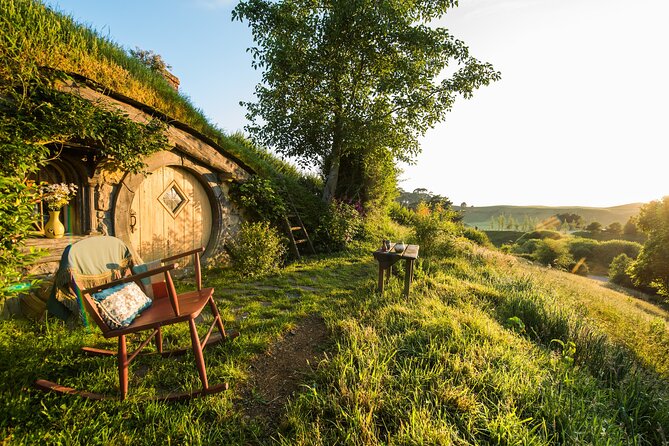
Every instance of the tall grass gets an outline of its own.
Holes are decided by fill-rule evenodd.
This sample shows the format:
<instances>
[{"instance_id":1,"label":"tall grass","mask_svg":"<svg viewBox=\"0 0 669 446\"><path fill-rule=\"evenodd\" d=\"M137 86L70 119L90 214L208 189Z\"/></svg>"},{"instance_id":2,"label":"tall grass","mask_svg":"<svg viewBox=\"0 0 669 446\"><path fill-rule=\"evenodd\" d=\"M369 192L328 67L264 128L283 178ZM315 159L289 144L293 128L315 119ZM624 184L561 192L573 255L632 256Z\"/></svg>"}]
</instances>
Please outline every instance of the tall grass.
<instances>
[{"instance_id":1,"label":"tall grass","mask_svg":"<svg viewBox=\"0 0 669 446\"><path fill-rule=\"evenodd\" d=\"M43 443L95 444L218 443L243 444L589 444L664 444L669 424L667 313L577 276L532 266L460 239L452 239L449 257L421 258L409 299L402 297L402 275L391 280L383 297L375 292L376 267L368 251L375 246L361 245L344 253L292 265L278 275L254 282L239 281L232 273L217 270L206 281L215 287L225 320L243 333L234 343L208 351L207 362L211 382L226 380L234 384L230 392L185 404L146 403L139 401L92 403L75 398L37 393L28 389L32 379L46 376L74 386L108 393L117 386L113 358L85 358L76 353L80 344L106 343L97 332L70 331L57 322L35 327L17 320L0 324L0 433L8 444ZM315 373L303 376L301 393L294 396L276 430L268 429L262 420L248 419L236 401L238 385L247 380L249 361L310 313L321 313L330 329L333 346ZM150 396L165 389L198 386L191 356L179 361L143 359L132 368L131 396ZM177 328L164 335L169 343L188 336ZM393 231L387 221L374 231Z\"/></svg>"}]
</instances>

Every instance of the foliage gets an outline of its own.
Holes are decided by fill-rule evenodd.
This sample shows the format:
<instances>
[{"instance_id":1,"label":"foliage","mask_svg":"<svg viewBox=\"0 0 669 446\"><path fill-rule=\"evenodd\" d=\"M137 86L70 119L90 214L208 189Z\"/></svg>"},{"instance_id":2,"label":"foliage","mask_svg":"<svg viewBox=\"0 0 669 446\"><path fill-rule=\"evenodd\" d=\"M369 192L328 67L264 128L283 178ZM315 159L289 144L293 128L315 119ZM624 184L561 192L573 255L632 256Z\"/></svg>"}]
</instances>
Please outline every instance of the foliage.
<instances>
[{"instance_id":1,"label":"foliage","mask_svg":"<svg viewBox=\"0 0 669 446\"><path fill-rule=\"evenodd\" d=\"M255 175L243 183L233 183L230 190L232 198L245 209L253 213L259 218L277 224L286 214L287 208L284 200L277 190L277 188L271 180Z\"/></svg>"},{"instance_id":2,"label":"foliage","mask_svg":"<svg viewBox=\"0 0 669 446\"><path fill-rule=\"evenodd\" d=\"M611 240L598 243L595 247L592 256L592 260L603 265L609 265L614 258L620 254L625 254L631 258L636 259L642 247L643 246L635 242L631 242L622 240Z\"/></svg>"},{"instance_id":3,"label":"foliage","mask_svg":"<svg viewBox=\"0 0 669 446\"><path fill-rule=\"evenodd\" d=\"M256 87L257 103L246 103L249 119L255 123L247 128L255 139L280 153L296 158L301 164L319 167L326 178L323 197L327 201L334 197L349 199L359 198L344 191L360 182L350 182L342 188L338 186L339 174L347 174L352 179L370 177L369 172L394 160L409 161L419 152L419 137L442 119L453 104L457 93L469 98L475 89L499 78L492 67L471 57L466 46L442 28L425 25L443 16L454 3L448 2L438 4L422 1L402 2L326 2L249 0L240 2L233 12L233 19L249 21L257 47L250 48L254 68L263 69L262 83ZM455 74L436 84L436 79L451 62L455 66ZM368 194L363 191L358 197L365 200ZM375 179L385 178L373 173Z\"/></svg>"},{"instance_id":4,"label":"foliage","mask_svg":"<svg viewBox=\"0 0 669 446\"><path fill-rule=\"evenodd\" d=\"M574 259L570 255L566 245L562 242L558 240L548 239L548 238L541 241L537 244L537 248L534 254L536 260L545 265L549 265L561 269L568 269L568 267L574 263Z\"/></svg>"},{"instance_id":5,"label":"foliage","mask_svg":"<svg viewBox=\"0 0 669 446\"><path fill-rule=\"evenodd\" d=\"M391 219L398 223L406 226L410 226L416 223L416 213L412 211L406 207L396 202L390 204L388 209L388 213Z\"/></svg>"},{"instance_id":6,"label":"foliage","mask_svg":"<svg viewBox=\"0 0 669 446\"><path fill-rule=\"evenodd\" d=\"M633 259L623 253L615 257L612 261L609 268L609 278L611 282L629 288L634 288L634 285L628 272L633 262Z\"/></svg>"},{"instance_id":7,"label":"foliage","mask_svg":"<svg viewBox=\"0 0 669 446\"><path fill-rule=\"evenodd\" d=\"M580 215L575 213L571 213L567 212L568 213L560 213L556 214L556 218L562 223L567 223L572 230L577 228L581 228L584 224L584 218Z\"/></svg>"},{"instance_id":8,"label":"foliage","mask_svg":"<svg viewBox=\"0 0 669 446\"><path fill-rule=\"evenodd\" d=\"M637 225L648 237L630 271L636 285L649 285L657 290L658 294L669 297L669 195L659 200L653 201L643 206L637 219Z\"/></svg>"},{"instance_id":9,"label":"foliage","mask_svg":"<svg viewBox=\"0 0 669 446\"><path fill-rule=\"evenodd\" d=\"M632 236L637 235L639 231L636 222L636 218L632 217L628 219L623 228L623 234L628 236Z\"/></svg>"},{"instance_id":10,"label":"foliage","mask_svg":"<svg viewBox=\"0 0 669 446\"><path fill-rule=\"evenodd\" d=\"M616 236L619 236L623 233L623 229L622 225L618 222L613 222L607 226L605 230L605 232L612 234Z\"/></svg>"},{"instance_id":11,"label":"foliage","mask_svg":"<svg viewBox=\"0 0 669 446\"><path fill-rule=\"evenodd\" d=\"M148 68L159 73L164 74L169 72L167 71L173 67L167 64L159 54L157 54L150 50L144 50L138 47L137 46L134 50L130 49L130 55L137 59Z\"/></svg>"},{"instance_id":12,"label":"foliage","mask_svg":"<svg viewBox=\"0 0 669 446\"><path fill-rule=\"evenodd\" d=\"M347 203L340 201L334 200L328 204L327 210L322 217L320 226L318 232L320 239L326 243L330 249L339 250L346 248L355 237L360 235L363 228L363 220L361 214L361 209L352 204Z\"/></svg>"},{"instance_id":13,"label":"foliage","mask_svg":"<svg viewBox=\"0 0 669 446\"><path fill-rule=\"evenodd\" d=\"M465 227L463 230L462 235L466 238L472 241L481 246L490 247L493 245L485 232L469 227Z\"/></svg>"},{"instance_id":14,"label":"foliage","mask_svg":"<svg viewBox=\"0 0 669 446\"><path fill-rule=\"evenodd\" d=\"M0 176L0 228L0 301L16 293L11 287L17 283L25 280L25 268L42 253L31 250L26 250L23 245L23 241L26 236L33 228L33 221L34 217L33 210L37 194L34 186L16 177Z\"/></svg>"},{"instance_id":15,"label":"foliage","mask_svg":"<svg viewBox=\"0 0 669 446\"><path fill-rule=\"evenodd\" d=\"M595 232L599 232L602 230L602 226L600 222L594 221L587 225L585 229L590 232L597 233Z\"/></svg>"},{"instance_id":16,"label":"foliage","mask_svg":"<svg viewBox=\"0 0 669 446\"><path fill-rule=\"evenodd\" d=\"M536 230L526 233L523 237L523 239L549 239L558 240L564 237L558 231L546 230Z\"/></svg>"},{"instance_id":17,"label":"foliage","mask_svg":"<svg viewBox=\"0 0 669 446\"><path fill-rule=\"evenodd\" d=\"M243 222L236 239L229 246L230 255L235 269L242 277L253 277L262 276L276 271L283 261L286 251L285 243L279 233L267 222Z\"/></svg>"}]
</instances>

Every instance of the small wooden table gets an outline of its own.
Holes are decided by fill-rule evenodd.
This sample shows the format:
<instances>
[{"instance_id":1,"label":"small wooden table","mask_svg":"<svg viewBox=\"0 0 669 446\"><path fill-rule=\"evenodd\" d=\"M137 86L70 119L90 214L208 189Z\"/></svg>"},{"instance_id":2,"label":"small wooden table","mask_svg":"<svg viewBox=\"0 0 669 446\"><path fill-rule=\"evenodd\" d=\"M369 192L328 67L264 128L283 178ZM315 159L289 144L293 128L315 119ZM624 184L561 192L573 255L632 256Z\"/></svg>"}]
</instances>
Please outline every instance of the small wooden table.
<instances>
[{"instance_id":1,"label":"small wooden table","mask_svg":"<svg viewBox=\"0 0 669 446\"><path fill-rule=\"evenodd\" d=\"M387 271L387 279L390 280L391 270L393 265L400 260L405 259L405 272L404 295L408 297L409 291L413 276L414 261L418 258L419 245L407 245L403 252L395 252L395 244L392 244L389 251L383 251L380 249L373 252L374 257L379 264L378 287L379 292L383 294L384 288L384 271Z\"/></svg>"}]
</instances>

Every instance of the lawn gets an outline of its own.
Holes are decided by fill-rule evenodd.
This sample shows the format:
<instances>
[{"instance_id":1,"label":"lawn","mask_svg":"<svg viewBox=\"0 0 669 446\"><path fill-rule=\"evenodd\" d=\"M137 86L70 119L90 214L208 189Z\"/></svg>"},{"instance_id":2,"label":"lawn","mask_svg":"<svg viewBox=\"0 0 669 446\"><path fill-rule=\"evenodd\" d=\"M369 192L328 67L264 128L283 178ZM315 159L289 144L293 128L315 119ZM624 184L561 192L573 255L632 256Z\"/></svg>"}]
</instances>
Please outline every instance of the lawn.
<instances>
[{"instance_id":1,"label":"lawn","mask_svg":"<svg viewBox=\"0 0 669 446\"><path fill-rule=\"evenodd\" d=\"M205 280L217 288L217 302L228 327L240 330L240 338L205 351L210 383L230 382L227 392L182 403L149 402L144 399L177 388L198 388L199 382L192 356L166 359L146 356L130 366L130 398L126 401L93 401L35 391L30 386L36 378L49 378L63 384L109 394L117 390L115 358L85 357L78 350L83 344L110 345L99 333L79 327L72 329L53 319L37 324L21 320L3 321L0 326L0 436L6 444L541 444L663 444L669 436L669 354L668 314L663 310L584 278L531 265L456 238L438 257L420 259L409 299L401 296L403 271L399 271L382 297L375 292L376 267L367 245L339 254L292 264L279 274L259 280L239 280L231 270L211 270ZM181 328L166 332L166 342L188 344L187 332ZM297 363L309 359L312 367Z\"/></svg>"}]
</instances>

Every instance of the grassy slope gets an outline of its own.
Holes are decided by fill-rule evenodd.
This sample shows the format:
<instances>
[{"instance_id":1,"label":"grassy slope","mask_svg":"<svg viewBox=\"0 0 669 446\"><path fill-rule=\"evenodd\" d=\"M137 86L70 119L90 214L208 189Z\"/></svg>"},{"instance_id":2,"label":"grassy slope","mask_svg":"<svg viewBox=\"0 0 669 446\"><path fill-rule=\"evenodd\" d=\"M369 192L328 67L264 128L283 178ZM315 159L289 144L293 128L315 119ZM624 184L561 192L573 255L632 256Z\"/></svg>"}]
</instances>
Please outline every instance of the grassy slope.
<instances>
[{"instance_id":1,"label":"grassy slope","mask_svg":"<svg viewBox=\"0 0 669 446\"><path fill-rule=\"evenodd\" d=\"M210 443L367 444L659 444L669 433L669 395L665 389L669 375L669 313L583 278L531 266L507 256L456 241L444 258L420 261L410 299L400 298L401 280L393 280L383 298L374 292L376 271L368 246L342 255L291 265L280 275L257 282L236 280L230 272L212 272L206 280L217 287L220 306L229 325L243 332L233 344L216 347L206 355L211 382L243 383L251 357L262 352L308 313L321 313L332 331L331 352L313 376L304 376L304 392L287 407L286 418L270 440L257 420L247 419L234 404L236 390L182 404L147 403L131 399L125 403L97 402L39 393L29 388L35 378L48 377L67 384L104 392L117 387L114 358L85 358L76 351L84 343L106 343L99 334L68 330L55 321L41 326L13 320L0 324L0 436L9 444L38 443L97 444L206 444ZM198 386L191 356L180 359L143 358L131 367L131 394L144 396L177 386ZM188 340L184 330L172 330L165 338Z\"/></svg>"},{"instance_id":2,"label":"grassy slope","mask_svg":"<svg viewBox=\"0 0 669 446\"><path fill-rule=\"evenodd\" d=\"M499 216L501 213L507 216L513 216L517 222L522 223L525 217L534 218L540 221L548 218L558 213L575 213L580 215L588 222L598 221L604 226L616 221L624 225L630 217L638 214L641 203L632 203L624 205L604 208L586 207L559 207L537 206L499 206L467 207L464 216L464 222L471 226L476 226L484 230L489 229L491 218ZM456 205L455 209L460 209Z\"/></svg>"}]
</instances>

